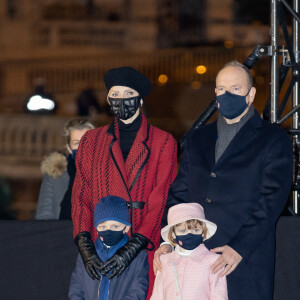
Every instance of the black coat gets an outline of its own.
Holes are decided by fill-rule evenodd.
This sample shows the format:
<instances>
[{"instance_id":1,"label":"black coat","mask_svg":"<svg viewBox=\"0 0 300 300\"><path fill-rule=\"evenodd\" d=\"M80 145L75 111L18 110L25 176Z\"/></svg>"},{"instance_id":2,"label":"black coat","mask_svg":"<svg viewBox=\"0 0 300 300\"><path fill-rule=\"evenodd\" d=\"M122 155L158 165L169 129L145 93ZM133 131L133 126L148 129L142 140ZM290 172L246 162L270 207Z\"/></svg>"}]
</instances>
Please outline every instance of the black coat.
<instances>
[{"instance_id":1,"label":"black coat","mask_svg":"<svg viewBox=\"0 0 300 300\"><path fill-rule=\"evenodd\" d=\"M241 128L217 162L215 164L215 146L217 138L217 126L216 122L195 130L188 139L181 163L179 172L170 190L162 225L166 225L166 215L169 207L182 202L198 202L203 206L206 219L216 223L218 227L216 234L206 242L207 249L211 249L219 246L228 245L237 251L243 258L237 269L227 277L229 300L272 300L274 269L275 235L275 226L279 216L285 204L291 187L293 166L292 144L287 134L280 128L261 119L256 111L254 116Z\"/></svg>"}]
</instances>

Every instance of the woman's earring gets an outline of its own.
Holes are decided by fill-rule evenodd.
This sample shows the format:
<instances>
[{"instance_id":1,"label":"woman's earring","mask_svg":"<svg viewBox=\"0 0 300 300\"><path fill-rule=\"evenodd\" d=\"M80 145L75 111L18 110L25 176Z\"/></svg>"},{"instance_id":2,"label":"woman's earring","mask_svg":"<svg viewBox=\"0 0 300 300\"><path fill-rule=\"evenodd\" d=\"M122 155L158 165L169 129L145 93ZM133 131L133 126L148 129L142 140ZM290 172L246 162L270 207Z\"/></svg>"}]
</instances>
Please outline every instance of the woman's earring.
<instances>
[{"instance_id":1,"label":"woman's earring","mask_svg":"<svg viewBox=\"0 0 300 300\"><path fill-rule=\"evenodd\" d=\"M140 105L143 106L143 99L140 100Z\"/></svg>"}]
</instances>

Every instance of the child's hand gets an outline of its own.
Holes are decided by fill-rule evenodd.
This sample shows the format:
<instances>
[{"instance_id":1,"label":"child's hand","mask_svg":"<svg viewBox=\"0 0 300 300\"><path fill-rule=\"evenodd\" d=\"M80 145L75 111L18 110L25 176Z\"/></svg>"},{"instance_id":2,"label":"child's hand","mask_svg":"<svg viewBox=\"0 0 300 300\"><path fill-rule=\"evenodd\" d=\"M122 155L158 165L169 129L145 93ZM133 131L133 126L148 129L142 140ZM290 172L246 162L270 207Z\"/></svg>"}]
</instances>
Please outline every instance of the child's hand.
<instances>
[{"instance_id":1,"label":"child's hand","mask_svg":"<svg viewBox=\"0 0 300 300\"><path fill-rule=\"evenodd\" d=\"M211 267L212 272L213 274L217 273L220 269L224 268L224 270L220 273L220 277L226 276L233 272L240 262L241 262L242 258L234 249L226 245L225 246L212 249L210 251L215 253L219 252L223 253L222 254L215 262Z\"/></svg>"},{"instance_id":2,"label":"child's hand","mask_svg":"<svg viewBox=\"0 0 300 300\"><path fill-rule=\"evenodd\" d=\"M157 271L160 271L161 273L162 267L162 263L161 265L160 256L163 254L171 253L172 249L171 245L167 244L163 244L165 245L160 246L156 251L154 255L153 266L155 276L157 273Z\"/></svg>"}]
</instances>

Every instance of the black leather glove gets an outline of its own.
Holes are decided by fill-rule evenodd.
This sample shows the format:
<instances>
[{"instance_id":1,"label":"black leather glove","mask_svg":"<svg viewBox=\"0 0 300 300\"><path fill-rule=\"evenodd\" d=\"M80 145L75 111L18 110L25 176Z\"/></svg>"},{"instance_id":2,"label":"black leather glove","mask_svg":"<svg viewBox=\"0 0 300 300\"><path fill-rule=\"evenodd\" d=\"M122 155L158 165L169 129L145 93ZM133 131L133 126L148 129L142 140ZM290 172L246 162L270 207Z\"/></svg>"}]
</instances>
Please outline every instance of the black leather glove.
<instances>
[{"instance_id":1,"label":"black leather glove","mask_svg":"<svg viewBox=\"0 0 300 300\"><path fill-rule=\"evenodd\" d=\"M106 277L112 269L112 273L109 275L109 279L114 278L118 278L122 273L140 252L141 251L146 248L149 243L153 245L152 242L142 235L137 233L134 233L127 243L127 244L117 250L115 254L103 264L100 268L100 273Z\"/></svg>"},{"instance_id":2,"label":"black leather glove","mask_svg":"<svg viewBox=\"0 0 300 300\"><path fill-rule=\"evenodd\" d=\"M97 272L99 269L102 263L96 251L96 249L91 237L91 233L85 231L84 232L80 232L74 239L76 244L78 248L84 264L86 270L88 274L93 280L96 279L100 280L100 277Z\"/></svg>"}]
</instances>

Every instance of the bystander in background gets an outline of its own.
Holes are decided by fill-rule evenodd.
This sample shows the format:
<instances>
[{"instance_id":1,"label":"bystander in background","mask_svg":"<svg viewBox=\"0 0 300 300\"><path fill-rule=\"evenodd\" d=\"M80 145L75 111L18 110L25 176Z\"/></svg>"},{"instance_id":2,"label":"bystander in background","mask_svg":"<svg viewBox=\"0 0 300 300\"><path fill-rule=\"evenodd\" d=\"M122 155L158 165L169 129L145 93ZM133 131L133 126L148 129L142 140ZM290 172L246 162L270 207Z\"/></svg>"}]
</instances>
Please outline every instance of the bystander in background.
<instances>
[{"instance_id":1,"label":"bystander in background","mask_svg":"<svg viewBox=\"0 0 300 300\"><path fill-rule=\"evenodd\" d=\"M67 139L66 150L65 152L53 152L41 163L41 170L44 175L40 190L35 219L42 219L46 220L53 219L71 219L71 194L76 172L75 161L76 153L82 136L89 130L95 128L87 119L74 119L66 123L64 130L65 130L65 135Z\"/></svg>"}]
</instances>

